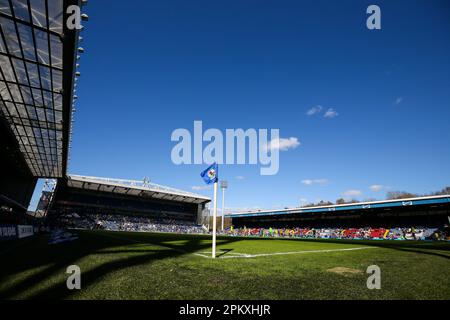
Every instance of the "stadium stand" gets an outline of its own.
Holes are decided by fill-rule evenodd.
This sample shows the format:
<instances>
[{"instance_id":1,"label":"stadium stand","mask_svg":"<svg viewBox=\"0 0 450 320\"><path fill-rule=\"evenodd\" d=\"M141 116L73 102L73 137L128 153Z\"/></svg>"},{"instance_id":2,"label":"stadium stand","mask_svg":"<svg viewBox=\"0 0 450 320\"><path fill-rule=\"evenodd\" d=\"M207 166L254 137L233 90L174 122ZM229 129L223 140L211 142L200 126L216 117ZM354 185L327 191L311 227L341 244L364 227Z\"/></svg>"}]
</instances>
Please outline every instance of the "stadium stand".
<instances>
[{"instance_id":1,"label":"stadium stand","mask_svg":"<svg viewBox=\"0 0 450 320\"><path fill-rule=\"evenodd\" d=\"M205 232L202 227L191 222L178 222L174 220L160 219L152 219L145 216L133 216L119 215L97 214L98 215L88 214L81 216L77 214L70 214L59 217L58 221L60 226L77 229L81 229L96 230L96 229L114 231L152 232L167 232L189 234L200 234Z\"/></svg>"},{"instance_id":2,"label":"stadium stand","mask_svg":"<svg viewBox=\"0 0 450 320\"><path fill-rule=\"evenodd\" d=\"M450 240L449 228L410 227L401 228L399 227L390 229L384 228L296 228L242 228L237 228L229 227L223 233L224 235L235 236L244 236L282 238L322 239L341 239L364 240Z\"/></svg>"},{"instance_id":3,"label":"stadium stand","mask_svg":"<svg viewBox=\"0 0 450 320\"><path fill-rule=\"evenodd\" d=\"M211 199L204 196L155 184L147 181L126 180L70 175L65 179L60 179L48 204L47 222L53 228L101 229L115 231L164 232L187 233L202 233L203 229L201 225L206 205ZM48 202L49 194L43 193L41 202Z\"/></svg>"},{"instance_id":4,"label":"stadium stand","mask_svg":"<svg viewBox=\"0 0 450 320\"><path fill-rule=\"evenodd\" d=\"M446 195L437 196L421 197L406 199L378 201L315 207L305 207L282 210L258 211L226 214L226 218L232 220L233 227L226 229L225 234L236 236L287 237L308 238L361 239L419 240L449 240L450 206L450 196Z\"/></svg>"},{"instance_id":5,"label":"stadium stand","mask_svg":"<svg viewBox=\"0 0 450 320\"><path fill-rule=\"evenodd\" d=\"M160 231L195 233L199 231L209 198L143 181L133 181L69 175L67 171L74 106L79 54L85 50L79 47L81 29L71 29L63 22L67 20L72 5L82 6L82 0L56 0L52 1L0 1L0 227L10 239L11 230L16 230L16 235L26 229L18 226L57 226L81 228L102 228L111 230ZM283 210L241 213L228 216L236 227L234 233L247 233L247 228L258 228L257 234L266 234L270 228L276 228L278 235L308 235L312 233L321 237L333 237L387 239L407 238L405 228L417 227L413 237L429 238L436 234L435 228L442 231L449 218L449 196L435 196L431 197ZM44 212L45 219L38 221L26 213L38 178L57 178L56 190L49 192L44 192L37 210Z\"/></svg>"}]
</instances>

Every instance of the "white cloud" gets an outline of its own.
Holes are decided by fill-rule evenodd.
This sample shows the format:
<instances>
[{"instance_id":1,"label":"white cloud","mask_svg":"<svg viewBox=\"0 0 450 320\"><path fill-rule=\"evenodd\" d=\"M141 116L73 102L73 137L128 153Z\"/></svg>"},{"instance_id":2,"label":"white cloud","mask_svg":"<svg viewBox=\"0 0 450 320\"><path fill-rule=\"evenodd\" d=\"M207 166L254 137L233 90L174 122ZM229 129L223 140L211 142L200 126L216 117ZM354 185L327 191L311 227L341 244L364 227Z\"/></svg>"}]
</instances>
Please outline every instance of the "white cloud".
<instances>
[{"instance_id":1,"label":"white cloud","mask_svg":"<svg viewBox=\"0 0 450 320\"><path fill-rule=\"evenodd\" d=\"M277 150L277 149L281 151L286 151L290 149L294 149L298 147L300 145L300 141L295 137L291 137L289 138L284 138L274 139L269 142L265 147L264 149L267 151Z\"/></svg>"},{"instance_id":2,"label":"white cloud","mask_svg":"<svg viewBox=\"0 0 450 320\"><path fill-rule=\"evenodd\" d=\"M395 105L399 105L403 100L403 97L398 97L395 101Z\"/></svg>"},{"instance_id":3,"label":"white cloud","mask_svg":"<svg viewBox=\"0 0 450 320\"><path fill-rule=\"evenodd\" d=\"M309 116L311 116L317 113L320 113L322 110L324 108L320 105L316 105L318 106L315 106L308 110L306 114Z\"/></svg>"},{"instance_id":4,"label":"white cloud","mask_svg":"<svg viewBox=\"0 0 450 320\"><path fill-rule=\"evenodd\" d=\"M256 211L261 210L261 207L257 206L252 206L254 207L225 207L225 212L228 213L246 212L251 211Z\"/></svg>"},{"instance_id":5,"label":"white cloud","mask_svg":"<svg viewBox=\"0 0 450 320\"><path fill-rule=\"evenodd\" d=\"M324 115L325 118L333 118L337 116L338 116L338 114L333 108L329 108Z\"/></svg>"},{"instance_id":6,"label":"white cloud","mask_svg":"<svg viewBox=\"0 0 450 320\"><path fill-rule=\"evenodd\" d=\"M363 195L361 194L363 193L359 190L353 189L352 190L348 190L342 193L343 196L348 197L355 197Z\"/></svg>"},{"instance_id":7,"label":"white cloud","mask_svg":"<svg viewBox=\"0 0 450 320\"><path fill-rule=\"evenodd\" d=\"M243 180L246 178L243 176L239 176L241 175L237 176L234 178L237 180Z\"/></svg>"},{"instance_id":8,"label":"white cloud","mask_svg":"<svg viewBox=\"0 0 450 320\"><path fill-rule=\"evenodd\" d=\"M308 110L306 114L309 116L311 116L322 112L323 108L323 106L319 105L317 105ZM324 118L333 118L337 116L338 116L338 112L332 108L328 108L324 114Z\"/></svg>"},{"instance_id":9,"label":"white cloud","mask_svg":"<svg viewBox=\"0 0 450 320\"><path fill-rule=\"evenodd\" d=\"M328 183L329 181L326 179L305 179L301 181L301 182L306 185L311 185L315 184L324 185Z\"/></svg>"},{"instance_id":10,"label":"white cloud","mask_svg":"<svg viewBox=\"0 0 450 320\"><path fill-rule=\"evenodd\" d=\"M209 185L206 185L202 186L193 186L191 187L192 189L197 191L210 189L212 187Z\"/></svg>"},{"instance_id":11,"label":"white cloud","mask_svg":"<svg viewBox=\"0 0 450 320\"><path fill-rule=\"evenodd\" d=\"M381 185L371 185L369 188L370 190L374 192L378 192L382 190L383 188L383 186Z\"/></svg>"},{"instance_id":12,"label":"white cloud","mask_svg":"<svg viewBox=\"0 0 450 320\"><path fill-rule=\"evenodd\" d=\"M383 190L390 188L388 187L383 185L375 184L369 187L370 190L374 192L379 192Z\"/></svg>"}]
</instances>

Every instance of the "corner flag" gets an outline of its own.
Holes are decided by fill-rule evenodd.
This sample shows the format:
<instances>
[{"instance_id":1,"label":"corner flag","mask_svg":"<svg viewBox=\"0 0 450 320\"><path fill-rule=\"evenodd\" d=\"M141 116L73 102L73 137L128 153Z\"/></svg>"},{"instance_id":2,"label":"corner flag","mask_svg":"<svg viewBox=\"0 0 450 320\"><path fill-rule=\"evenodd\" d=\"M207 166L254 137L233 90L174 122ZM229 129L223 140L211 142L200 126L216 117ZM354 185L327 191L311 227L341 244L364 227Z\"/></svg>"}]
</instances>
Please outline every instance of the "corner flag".
<instances>
[{"instance_id":1,"label":"corner flag","mask_svg":"<svg viewBox=\"0 0 450 320\"><path fill-rule=\"evenodd\" d=\"M201 173L201 176L206 184L216 183L218 180L218 165L215 163L214 163L211 165L205 170Z\"/></svg>"},{"instance_id":2,"label":"corner flag","mask_svg":"<svg viewBox=\"0 0 450 320\"><path fill-rule=\"evenodd\" d=\"M201 173L201 176L206 184L210 185L208 184L214 183L214 200L213 215L212 250L212 258L216 258L216 230L217 208L217 200L218 178L218 164L214 163L211 165L205 170Z\"/></svg>"}]
</instances>

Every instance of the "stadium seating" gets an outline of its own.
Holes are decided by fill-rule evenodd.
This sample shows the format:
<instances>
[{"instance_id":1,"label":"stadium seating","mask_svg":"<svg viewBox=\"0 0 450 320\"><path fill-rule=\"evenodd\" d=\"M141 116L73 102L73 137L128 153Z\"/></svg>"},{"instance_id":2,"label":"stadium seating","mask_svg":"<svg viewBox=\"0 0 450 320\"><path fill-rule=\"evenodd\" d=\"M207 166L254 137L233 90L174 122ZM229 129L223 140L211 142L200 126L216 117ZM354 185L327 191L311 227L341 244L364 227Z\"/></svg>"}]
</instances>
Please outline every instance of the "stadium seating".
<instances>
[{"instance_id":1,"label":"stadium seating","mask_svg":"<svg viewBox=\"0 0 450 320\"><path fill-rule=\"evenodd\" d=\"M67 215L63 215L58 218L57 227L73 228L78 229L88 229L92 230L97 229L115 231L155 232L168 232L179 233L196 234L203 233L202 227L186 221L178 221L167 219L153 219L143 216L130 216L120 215L98 214L92 214L74 215L69 214Z\"/></svg>"},{"instance_id":2,"label":"stadium seating","mask_svg":"<svg viewBox=\"0 0 450 320\"><path fill-rule=\"evenodd\" d=\"M388 228L372 228L368 227L364 228L283 228L279 229L271 228L236 228L230 227L223 232L223 234L233 236L243 236L295 238L335 239L376 240L381 240L385 239L390 240L445 240L449 237L445 232L437 228L423 227L399 227L387 229Z\"/></svg>"},{"instance_id":3,"label":"stadium seating","mask_svg":"<svg viewBox=\"0 0 450 320\"><path fill-rule=\"evenodd\" d=\"M238 228L230 227L218 234L232 236L239 236L262 237L285 238L336 239L374 240L443 240L448 238L446 232L434 227L417 227L402 227L386 228L380 227L340 228L336 227L322 228ZM188 221L179 221L164 218L156 219L140 215L94 214L66 214L59 217L57 223L54 227L62 228L88 229L93 230L97 229L115 231L154 232L163 232L193 234L201 234L205 232L202 227Z\"/></svg>"}]
</instances>

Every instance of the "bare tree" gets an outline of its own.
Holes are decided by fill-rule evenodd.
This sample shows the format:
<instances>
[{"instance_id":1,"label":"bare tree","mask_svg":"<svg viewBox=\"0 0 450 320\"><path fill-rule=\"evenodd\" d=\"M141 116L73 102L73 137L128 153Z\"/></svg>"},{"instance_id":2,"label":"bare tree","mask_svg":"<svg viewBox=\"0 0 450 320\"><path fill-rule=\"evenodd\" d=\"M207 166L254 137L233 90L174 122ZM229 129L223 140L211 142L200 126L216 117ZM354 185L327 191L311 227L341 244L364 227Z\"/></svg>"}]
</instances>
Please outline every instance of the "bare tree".
<instances>
[{"instance_id":1,"label":"bare tree","mask_svg":"<svg viewBox=\"0 0 450 320\"><path fill-rule=\"evenodd\" d=\"M450 186L448 186L446 187L440 191L438 191L430 194L433 195L450 195Z\"/></svg>"},{"instance_id":2,"label":"bare tree","mask_svg":"<svg viewBox=\"0 0 450 320\"><path fill-rule=\"evenodd\" d=\"M389 191L386 196L388 200L403 199L407 198L411 198L418 197L418 195L403 191Z\"/></svg>"}]
</instances>

